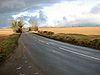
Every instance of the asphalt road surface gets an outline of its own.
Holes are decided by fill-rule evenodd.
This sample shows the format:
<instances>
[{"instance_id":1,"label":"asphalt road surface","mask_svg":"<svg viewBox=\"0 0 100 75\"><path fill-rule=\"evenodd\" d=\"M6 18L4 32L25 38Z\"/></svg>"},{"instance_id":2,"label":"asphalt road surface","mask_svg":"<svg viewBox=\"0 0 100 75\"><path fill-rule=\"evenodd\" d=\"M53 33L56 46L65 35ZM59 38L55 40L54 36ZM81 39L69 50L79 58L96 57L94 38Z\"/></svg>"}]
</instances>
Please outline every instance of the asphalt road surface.
<instances>
[{"instance_id":1,"label":"asphalt road surface","mask_svg":"<svg viewBox=\"0 0 100 75\"><path fill-rule=\"evenodd\" d=\"M20 75L28 75L28 74L29 73L25 74L25 73L26 72L34 72L30 74L29 75L99 75L100 75L100 51L98 50L96 50L84 47L77 46L53 40L43 37L39 36L35 34L31 34L31 33L26 32L22 34L20 38L20 42L19 45L21 45L21 50L23 47L24 52L23 53L26 59L27 57L28 59L31 64L31 66L27 66L31 69L31 71L26 69L25 72L24 71L24 74L18 74ZM18 68L16 69L18 69L22 68L20 67ZM20 61L22 61L21 58ZM33 69L30 68L35 68ZM23 57L22 55L21 57ZM13 73L12 75L14 75ZM17 73L16 75L18 75ZM34 71L35 70L37 71Z\"/></svg>"},{"instance_id":2,"label":"asphalt road surface","mask_svg":"<svg viewBox=\"0 0 100 75\"><path fill-rule=\"evenodd\" d=\"M22 41L25 48L27 48L27 49L30 54L30 57L31 55L33 61L42 72L47 75L100 75L100 51L95 50L83 47L76 46L68 44L67 44L60 42L49 39L33 34L33 35L28 33L24 33L23 35L22 33Z\"/></svg>"}]
</instances>

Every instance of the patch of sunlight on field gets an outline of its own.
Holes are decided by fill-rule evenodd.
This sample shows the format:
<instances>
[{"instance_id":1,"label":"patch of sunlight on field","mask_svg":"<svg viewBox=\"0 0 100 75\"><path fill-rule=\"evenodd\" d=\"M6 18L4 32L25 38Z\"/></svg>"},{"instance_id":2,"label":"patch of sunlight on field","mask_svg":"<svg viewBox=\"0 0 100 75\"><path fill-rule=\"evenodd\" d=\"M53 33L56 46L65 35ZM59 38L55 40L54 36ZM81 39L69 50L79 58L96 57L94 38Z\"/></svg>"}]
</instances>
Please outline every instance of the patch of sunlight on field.
<instances>
[{"instance_id":1,"label":"patch of sunlight on field","mask_svg":"<svg viewBox=\"0 0 100 75\"><path fill-rule=\"evenodd\" d=\"M0 29L0 37L2 35L7 36L5 35L10 35L14 33L12 30L13 29Z\"/></svg>"},{"instance_id":2,"label":"patch of sunlight on field","mask_svg":"<svg viewBox=\"0 0 100 75\"><path fill-rule=\"evenodd\" d=\"M0 29L0 42L2 42L4 40L10 35L14 33L12 30L13 29Z\"/></svg>"},{"instance_id":3,"label":"patch of sunlight on field","mask_svg":"<svg viewBox=\"0 0 100 75\"><path fill-rule=\"evenodd\" d=\"M95 27L97 26L93 27L69 27L55 28L45 28L47 27L43 28L39 28L39 30L47 31L51 31L57 33L63 33L74 34L78 34L91 35L100 35L100 26Z\"/></svg>"}]
</instances>

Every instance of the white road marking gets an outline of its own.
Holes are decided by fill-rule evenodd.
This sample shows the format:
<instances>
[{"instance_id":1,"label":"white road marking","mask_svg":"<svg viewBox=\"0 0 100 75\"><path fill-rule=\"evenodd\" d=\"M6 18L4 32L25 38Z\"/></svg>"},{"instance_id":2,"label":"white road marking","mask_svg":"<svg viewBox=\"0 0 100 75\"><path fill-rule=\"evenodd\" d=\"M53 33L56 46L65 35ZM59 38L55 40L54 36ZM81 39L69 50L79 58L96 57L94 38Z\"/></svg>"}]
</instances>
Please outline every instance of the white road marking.
<instances>
[{"instance_id":1,"label":"white road marking","mask_svg":"<svg viewBox=\"0 0 100 75\"><path fill-rule=\"evenodd\" d=\"M51 52L62 55L62 56L66 56L60 52L59 52L55 50L54 50Z\"/></svg>"},{"instance_id":2,"label":"white road marking","mask_svg":"<svg viewBox=\"0 0 100 75\"><path fill-rule=\"evenodd\" d=\"M60 47L58 48L65 51L66 51L79 55L90 58L97 60L100 60L100 58L98 58L91 56L80 53L73 51Z\"/></svg>"},{"instance_id":3,"label":"white road marking","mask_svg":"<svg viewBox=\"0 0 100 75\"><path fill-rule=\"evenodd\" d=\"M56 43L50 42L49 43L49 44L54 45L56 45Z\"/></svg>"},{"instance_id":4,"label":"white road marking","mask_svg":"<svg viewBox=\"0 0 100 75\"><path fill-rule=\"evenodd\" d=\"M49 42L45 44L52 45L56 45L56 43Z\"/></svg>"},{"instance_id":5,"label":"white road marking","mask_svg":"<svg viewBox=\"0 0 100 75\"><path fill-rule=\"evenodd\" d=\"M41 43L45 43L45 42L39 39L38 41L43 42Z\"/></svg>"}]
</instances>

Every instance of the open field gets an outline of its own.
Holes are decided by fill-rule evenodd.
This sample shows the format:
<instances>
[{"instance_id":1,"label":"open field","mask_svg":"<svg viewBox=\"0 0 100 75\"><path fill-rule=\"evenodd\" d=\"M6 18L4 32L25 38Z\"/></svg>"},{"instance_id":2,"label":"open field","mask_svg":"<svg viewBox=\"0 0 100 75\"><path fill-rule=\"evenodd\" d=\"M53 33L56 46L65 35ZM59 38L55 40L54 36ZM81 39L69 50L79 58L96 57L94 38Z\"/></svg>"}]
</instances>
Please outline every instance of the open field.
<instances>
[{"instance_id":1,"label":"open field","mask_svg":"<svg viewBox=\"0 0 100 75\"><path fill-rule=\"evenodd\" d=\"M0 29L0 42L1 42L5 39L10 35L14 33L13 32L12 29Z\"/></svg>"},{"instance_id":2,"label":"open field","mask_svg":"<svg viewBox=\"0 0 100 75\"><path fill-rule=\"evenodd\" d=\"M4 36L13 34L14 32L13 33L12 29L0 29L0 35L4 35Z\"/></svg>"},{"instance_id":3,"label":"open field","mask_svg":"<svg viewBox=\"0 0 100 75\"><path fill-rule=\"evenodd\" d=\"M100 26L96 27L72 27L58 28L39 28L39 30L47 31L51 31L55 33L63 33L74 34L78 34L91 35L100 35Z\"/></svg>"},{"instance_id":4,"label":"open field","mask_svg":"<svg viewBox=\"0 0 100 75\"><path fill-rule=\"evenodd\" d=\"M37 34L45 37L57 40L64 42L65 42L77 45L88 47L98 49L100 50L100 27L68 27L64 28L40 28Z\"/></svg>"}]
</instances>

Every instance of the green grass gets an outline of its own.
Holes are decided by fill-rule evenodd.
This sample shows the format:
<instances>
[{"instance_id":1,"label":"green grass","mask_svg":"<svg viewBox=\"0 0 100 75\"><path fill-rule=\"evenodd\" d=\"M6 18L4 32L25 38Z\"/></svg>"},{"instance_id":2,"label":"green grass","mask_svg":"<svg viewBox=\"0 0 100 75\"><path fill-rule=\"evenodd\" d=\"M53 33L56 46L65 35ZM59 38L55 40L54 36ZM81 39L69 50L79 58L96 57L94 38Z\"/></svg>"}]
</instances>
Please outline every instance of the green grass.
<instances>
[{"instance_id":1,"label":"green grass","mask_svg":"<svg viewBox=\"0 0 100 75\"><path fill-rule=\"evenodd\" d=\"M0 35L0 43L2 43L2 41L6 39L8 36Z\"/></svg>"},{"instance_id":2,"label":"green grass","mask_svg":"<svg viewBox=\"0 0 100 75\"><path fill-rule=\"evenodd\" d=\"M21 34L13 34L11 35L3 38L6 38L4 39L0 42L0 62L4 60L6 59L4 58L7 58L10 54L11 53L14 51L16 46L17 46L17 42L20 35Z\"/></svg>"},{"instance_id":3,"label":"green grass","mask_svg":"<svg viewBox=\"0 0 100 75\"><path fill-rule=\"evenodd\" d=\"M44 31L41 31L41 34L39 31L37 34L42 36L56 40L68 43L72 44L77 45L83 46L91 48L98 49L100 50L100 36L98 35L89 35L75 34L67 34L63 33L51 34L51 35L47 33L44 33Z\"/></svg>"}]
</instances>

